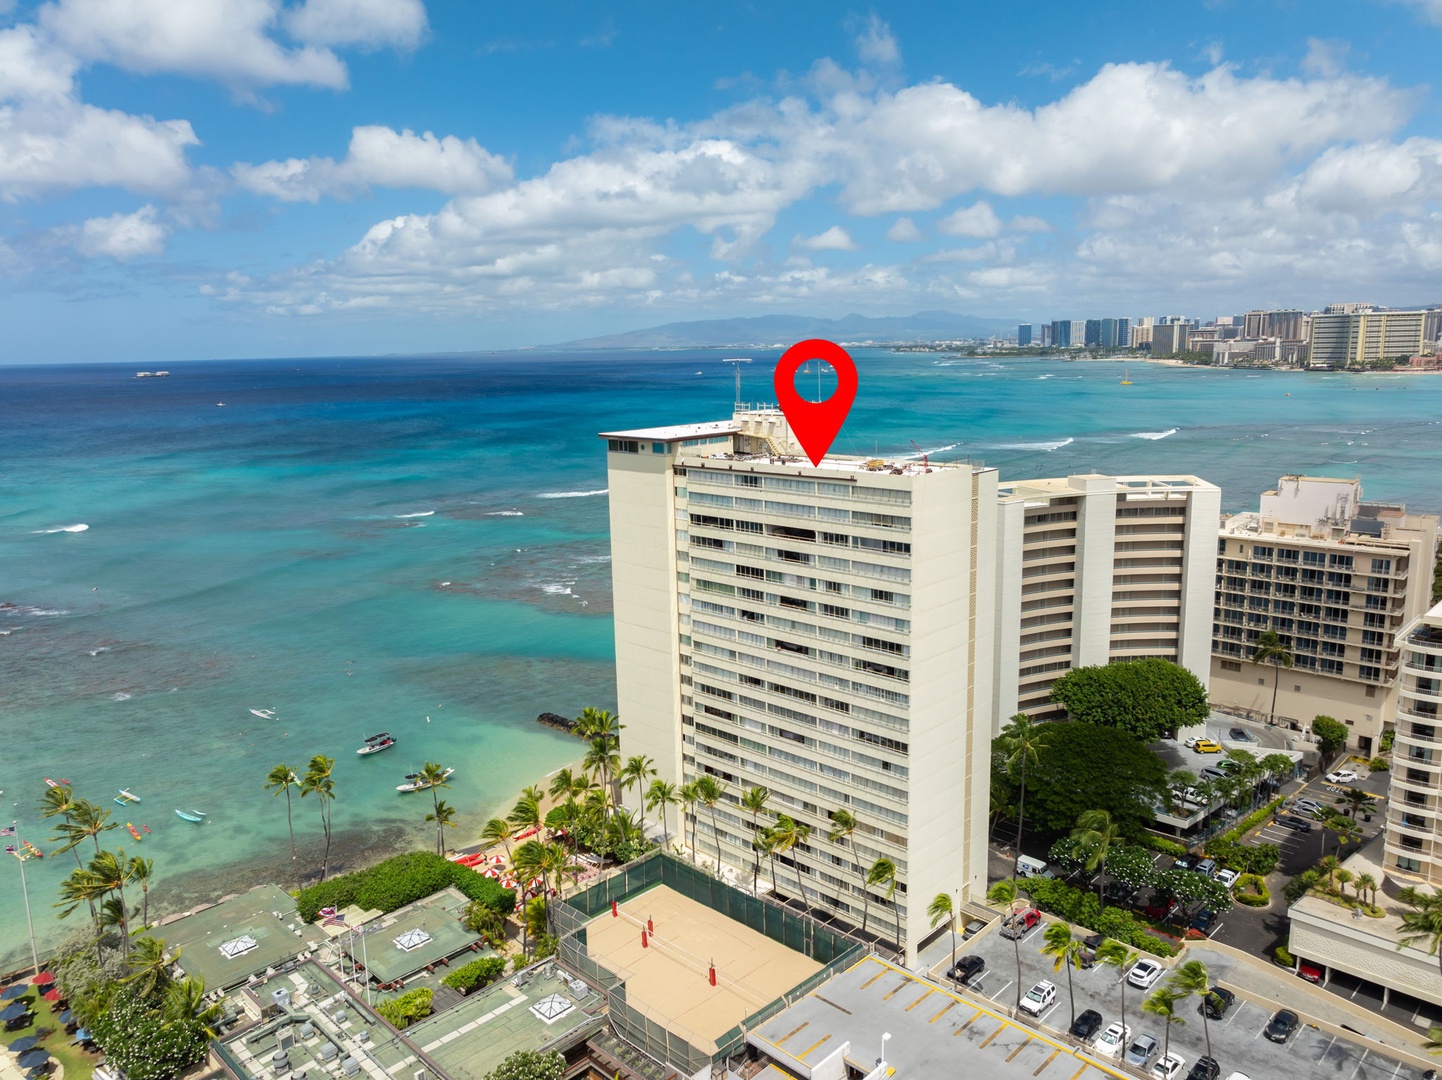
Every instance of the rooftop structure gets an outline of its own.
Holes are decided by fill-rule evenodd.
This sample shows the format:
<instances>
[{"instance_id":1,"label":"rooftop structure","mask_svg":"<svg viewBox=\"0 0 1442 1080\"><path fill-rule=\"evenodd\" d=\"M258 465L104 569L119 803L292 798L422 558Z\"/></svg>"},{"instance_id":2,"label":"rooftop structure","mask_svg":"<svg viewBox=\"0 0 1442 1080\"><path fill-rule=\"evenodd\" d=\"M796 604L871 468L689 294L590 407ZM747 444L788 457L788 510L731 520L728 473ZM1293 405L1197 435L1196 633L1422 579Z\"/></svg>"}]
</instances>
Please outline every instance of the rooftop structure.
<instances>
[{"instance_id":1,"label":"rooftop structure","mask_svg":"<svg viewBox=\"0 0 1442 1080\"><path fill-rule=\"evenodd\" d=\"M304 923L296 911L294 899L277 885L264 885L163 923L160 932L170 949L183 951L180 963L187 973L203 978L207 987L214 990L237 986L302 954L308 954L329 940L319 928Z\"/></svg>"},{"instance_id":2,"label":"rooftop structure","mask_svg":"<svg viewBox=\"0 0 1442 1080\"><path fill-rule=\"evenodd\" d=\"M908 926L907 899L959 891L963 902L985 892L987 774L991 731L991 627L996 473L970 463L903 457L827 455L815 468L803 455L782 413L773 408L742 408L727 422L601 433L607 441L619 712L626 718L622 754L651 757L662 781L678 784L709 775L725 789L714 813L697 811L693 836L701 852L750 880L754 835L738 802L749 788L765 787L771 812L785 814L811 832L777 858L776 889L860 926L868 906L880 932L900 937L908 953L931 931L923 917ZM865 887L867 871L882 857L896 867L896 886ZM844 809L860 823L852 835L831 842L832 815Z\"/></svg>"},{"instance_id":3,"label":"rooftop structure","mask_svg":"<svg viewBox=\"0 0 1442 1080\"><path fill-rule=\"evenodd\" d=\"M994 733L1019 711L1043 720L1062 717L1065 708L1048 702L1052 684L1071 668L1145 657L1163 657L1190 669L1205 683L1209 666L1211 614L1214 600L1213 534L1220 509L1220 489L1195 476L1113 476L1085 474L999 484L996 620Z\"/></svg>"},{"instance_id":4,"label":"rooftop structure","mask_svg":"<svg viewBox=\"0 0 1442 1080\"><path fill-rule=\"evenodd\" d=\"M1211 697L1216 705L1267 719L1271 717L1272 687L1277 682L1276 718L1302 727L1318 714L1332 715L1354 729L1350 743L1370 756L1384 731L1394 723L1399 657L1395 634L1428 607L1439 520L1435 515L1409 514L1405 507L1365 502L1359 479L1286 476L1260 498L1259 511L1230 515L1222 520L1218 550ZM1274 631L1291 657L1291 669L1251 663L1262 632Z\"/></svg>"},{"instance_id":5,"label":"rooftop structure","mask_svg":"<svg viewBox=\"0 0 1442 1080\"><path fill-rule=\"evenodd\" d=\"M448 888L387 915L372 919L334 938L324 958L342 957L348 971L357 963L362 984L390 986L423 971L430 973L448 966L451 957L466 963L485 949L479 936L463 928L462 919L469 900L455 888Z\"/></svg>"}]
</instances>

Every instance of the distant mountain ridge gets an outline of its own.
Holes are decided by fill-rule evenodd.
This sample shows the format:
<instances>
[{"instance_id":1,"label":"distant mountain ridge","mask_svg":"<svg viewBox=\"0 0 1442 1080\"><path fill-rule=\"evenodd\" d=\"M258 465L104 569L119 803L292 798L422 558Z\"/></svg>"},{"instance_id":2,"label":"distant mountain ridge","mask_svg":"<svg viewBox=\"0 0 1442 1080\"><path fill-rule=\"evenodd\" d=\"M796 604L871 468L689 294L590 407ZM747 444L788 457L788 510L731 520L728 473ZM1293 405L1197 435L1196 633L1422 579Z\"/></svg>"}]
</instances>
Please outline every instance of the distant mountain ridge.
<instances>
[{"instance_id":1,"label":"distant mountain ridge","mask_svg":"<svg viewBox=\"0 0 1442 1080\"><path fill-rule=\"evenodd\" d=\"M837 319L783 315L677 322L639 330L565 342L553 347L562 348L693 348L717 346L749 346L788 343L817 337L840 341L906 342L976 338L1015 330L1015 321L958 314L940 310L919 312L908 316L869 317L853 314Z\"/></svg>"}]
</instances>

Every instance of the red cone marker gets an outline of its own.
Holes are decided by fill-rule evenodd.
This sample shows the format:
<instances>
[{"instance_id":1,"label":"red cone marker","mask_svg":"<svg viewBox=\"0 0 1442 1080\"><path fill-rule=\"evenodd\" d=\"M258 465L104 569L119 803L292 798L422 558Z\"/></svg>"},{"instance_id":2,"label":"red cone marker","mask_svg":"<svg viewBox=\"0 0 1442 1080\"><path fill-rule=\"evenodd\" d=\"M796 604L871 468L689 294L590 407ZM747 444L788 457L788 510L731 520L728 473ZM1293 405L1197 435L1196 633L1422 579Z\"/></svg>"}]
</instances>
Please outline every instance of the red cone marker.
<instances>
[{"instance_id":1,"label":"red cone marker","mask_svg":"<svg viewBox=\"0 0 1442 1080\"><path fill-rule=\"evenodd\" d=\"M818 466L842 427L855 398L858 382L856 368L849 354L837 344L823 339L812 339L795 344L783 354L774 371L774 386L778 402L792 430L814 466ZM810 360L821 360L830 365L837 374L838 386L833 396L823 402L810 402L801 397L794 388L794 378L798 369Z\"/></svg>"}]
</instances>

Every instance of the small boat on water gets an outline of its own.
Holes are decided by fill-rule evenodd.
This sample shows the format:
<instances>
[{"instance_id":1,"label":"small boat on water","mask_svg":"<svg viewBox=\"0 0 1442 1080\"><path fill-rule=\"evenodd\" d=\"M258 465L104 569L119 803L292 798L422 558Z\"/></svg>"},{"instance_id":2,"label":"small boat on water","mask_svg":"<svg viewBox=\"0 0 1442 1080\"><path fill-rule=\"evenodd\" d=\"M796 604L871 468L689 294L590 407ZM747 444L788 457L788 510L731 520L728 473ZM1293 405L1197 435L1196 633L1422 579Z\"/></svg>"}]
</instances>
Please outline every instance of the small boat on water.
<instances>
[{"instance_id":1,"label":"small boat on water","mask_svg":"<svg viewBox=\"0 0 1442 1080\"><path fill-rule=\"evenodd\" d=\"M419 772L406 775L406 782L397 786L397 792L408 793L429 789L434 784L427 780ZM454 768L446 767L441 777L442 781L446 780L455 772Z\"/></svg>"},{"instance_id":2,"label":"small boat on water","mask_svg":"<svg viewBox=\"0 0 1442 1080\"><path fill-rule=\"evenodd\" d=\"M31 857L40 858L44 858L44 853L38 847L26 840L21 840L19 844L28 852Z\"/></svg>"},{"instance_id":3,"label":"small boat on water","mask_svg":"<svg viewBox=\"0 0 1442 1080\"><path fill-rule=\"evenodd\" d=\"M177 808L175 812L178 816L184 820L195 823L202 823L207 815L203 812L192 810L185 810Z\"/></svg>"},{"instance_id":4,"label":"small boat on water","mask_svg":"<svg viewBox=\"0 0 1442 1080\"><path fill-rule=\"evenodd\" d=\"M137 841L142 841L142 835L131 822L127 822L126 827L132 836Z\"/></svg>"},{"instance_id":5,"label":"small boat on water","mask_svg":"<svg viewBox=\"0 0 1442 1080\"><path fill-rule=\"evenodd\" d=\"M370 755L393 747L396 743L395 739L389 732L383 732L366 738L363 746L355 752L359 755Z\"/></svg>"},{"instance_id":6,"label":"small boat on water","mask_svg":"<svg viewBox=\"0 0 1442 1080\"><path fill-rule=\"evenodd\" d=\"M71 782L67 779L62 779L58 781L46 776L45 782L48 787L56 788L62 786L69 786Z\"/></svg>"},{"instance_id":7,"label":"small boat on water","mask_svg":"<svg viewBox=\"0 0 1442 1080\"><path fill-rule=\"evenodd\" d=\"M252 708L248 711L259 718L268 719L275 719L275 710L271 709L256 709Z\"/></svg>"},{"instance_id":8,"label":"small boat on water","mask_svg":"<svg viewBox=\"0 0 1442 1080\"><path fill-rule=\"evenodd\" d=\"M119 789L119 795L114 801L122 805L133 802L138 803L142 802L141 798L133 793L128 789Z\"/></svg>"}]
</instances>

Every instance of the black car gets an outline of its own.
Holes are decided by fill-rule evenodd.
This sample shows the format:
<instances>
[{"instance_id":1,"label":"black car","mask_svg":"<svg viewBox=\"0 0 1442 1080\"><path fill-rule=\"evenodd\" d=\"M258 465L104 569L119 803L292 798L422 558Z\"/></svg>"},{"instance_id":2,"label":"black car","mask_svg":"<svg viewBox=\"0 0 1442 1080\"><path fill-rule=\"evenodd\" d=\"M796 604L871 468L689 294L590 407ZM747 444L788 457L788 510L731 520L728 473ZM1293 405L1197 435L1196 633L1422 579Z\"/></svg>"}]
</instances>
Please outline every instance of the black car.
<instances>
[{"instance_id":1,"label":"black car","mask_svg":"<svg viewBox=\"0 0 1442 1080\"><path fill-rule=\"evenodd\" d=\"M1209 934L1216 921L1216 913L1210 909L1202 908L1190 919L1189 928L1204 934Z\"/></svg>"},{"instance_id":2,"label":"black car","mask_svg":"<svg viewBox=\"0 0 1442 1080\"><path fill-rule=\"evenodd\" d=\"M1281 1044L1286 1042L1297 1028L1300 1022L1297 1013L1284 1009L1275 1013L1264 1030L1264 1034L1270 1041Z\"/></svg>"},{"instance_id":3,"label":"black car","mask_svg":"<svg viewBox=\"0 0 1442 1080\"><path fill-rule=\"evenodd\" d=\"M948 973L949 977L962 984L966 984L979 975L985 970L986 962L984 958L978 955L965 955L958 962Z\"/></svg>"},{"instance_id":4,"label":"black car","mask_svg":"<svg viewBox=\"0 0 1442 1080\"><path fill-rule=\"evenodd\" d=\"M1213 986L1204 997L1198 1011L1203 1013L1208 1020L1221 1020L1235 1001L1235 994L1219 986Z\"/></svg>"},{"instance_id":5,"label":"black car","mask_svg":"<svg viewBox=\"0 0 1442 1080\"><path fill-rule=\"evenodd\" d=\"M1171 868L1179 870L1190 870L1194 868L1198 860L1196 856L1188 853L1176 857Z\"/></svg>"},{"instance_id":6,"label":"black car","mask_svg":"<svg viewBox=\"0 0 1442 1080\"><path fill-rule=\"evenodd\" d=\"M1187 1075L1186 1080L1217 1080L1220 1074L1220 1066L1216 1060L1207 1056L1202 1056L1195 1063Z\"/></svg>"},{"instance_id":7,"label":"black car","mask_svg":"<svg viewBox=\"0 0 1442 1080\"><path fill-rule=\"evenodd\" d=\"M1103 1023L1103 1018L1100 1013L1095 1010L1089 1009L1078 1015L1070 1030L1071 1035L1085 1042L1090 1041L1100 1029Z\"/></svg>"},{"instance_id":8,"label":"black car","mask_svg":"<svg viewBox=\"0 0 1442 1080\"><path fill-rule=\"evenodd\" d=\"M1232 728L1229 732L1228 739L1231 741L1246 742L1251 740L1250 736L1242 729L1238 728Z\"/></svg>"},{"instance_id":9,"label":"black car","mask_svg":"<svg viewBox=\"0 0 1442 1080\"><path fill-rule=\"evenodd\" d=\"M1312 823L1303 818L1289 815L1279 815L1276 819L1276 824L1300 832L1310 832L1312 828Z\"/></svg>"}]
</instances>

